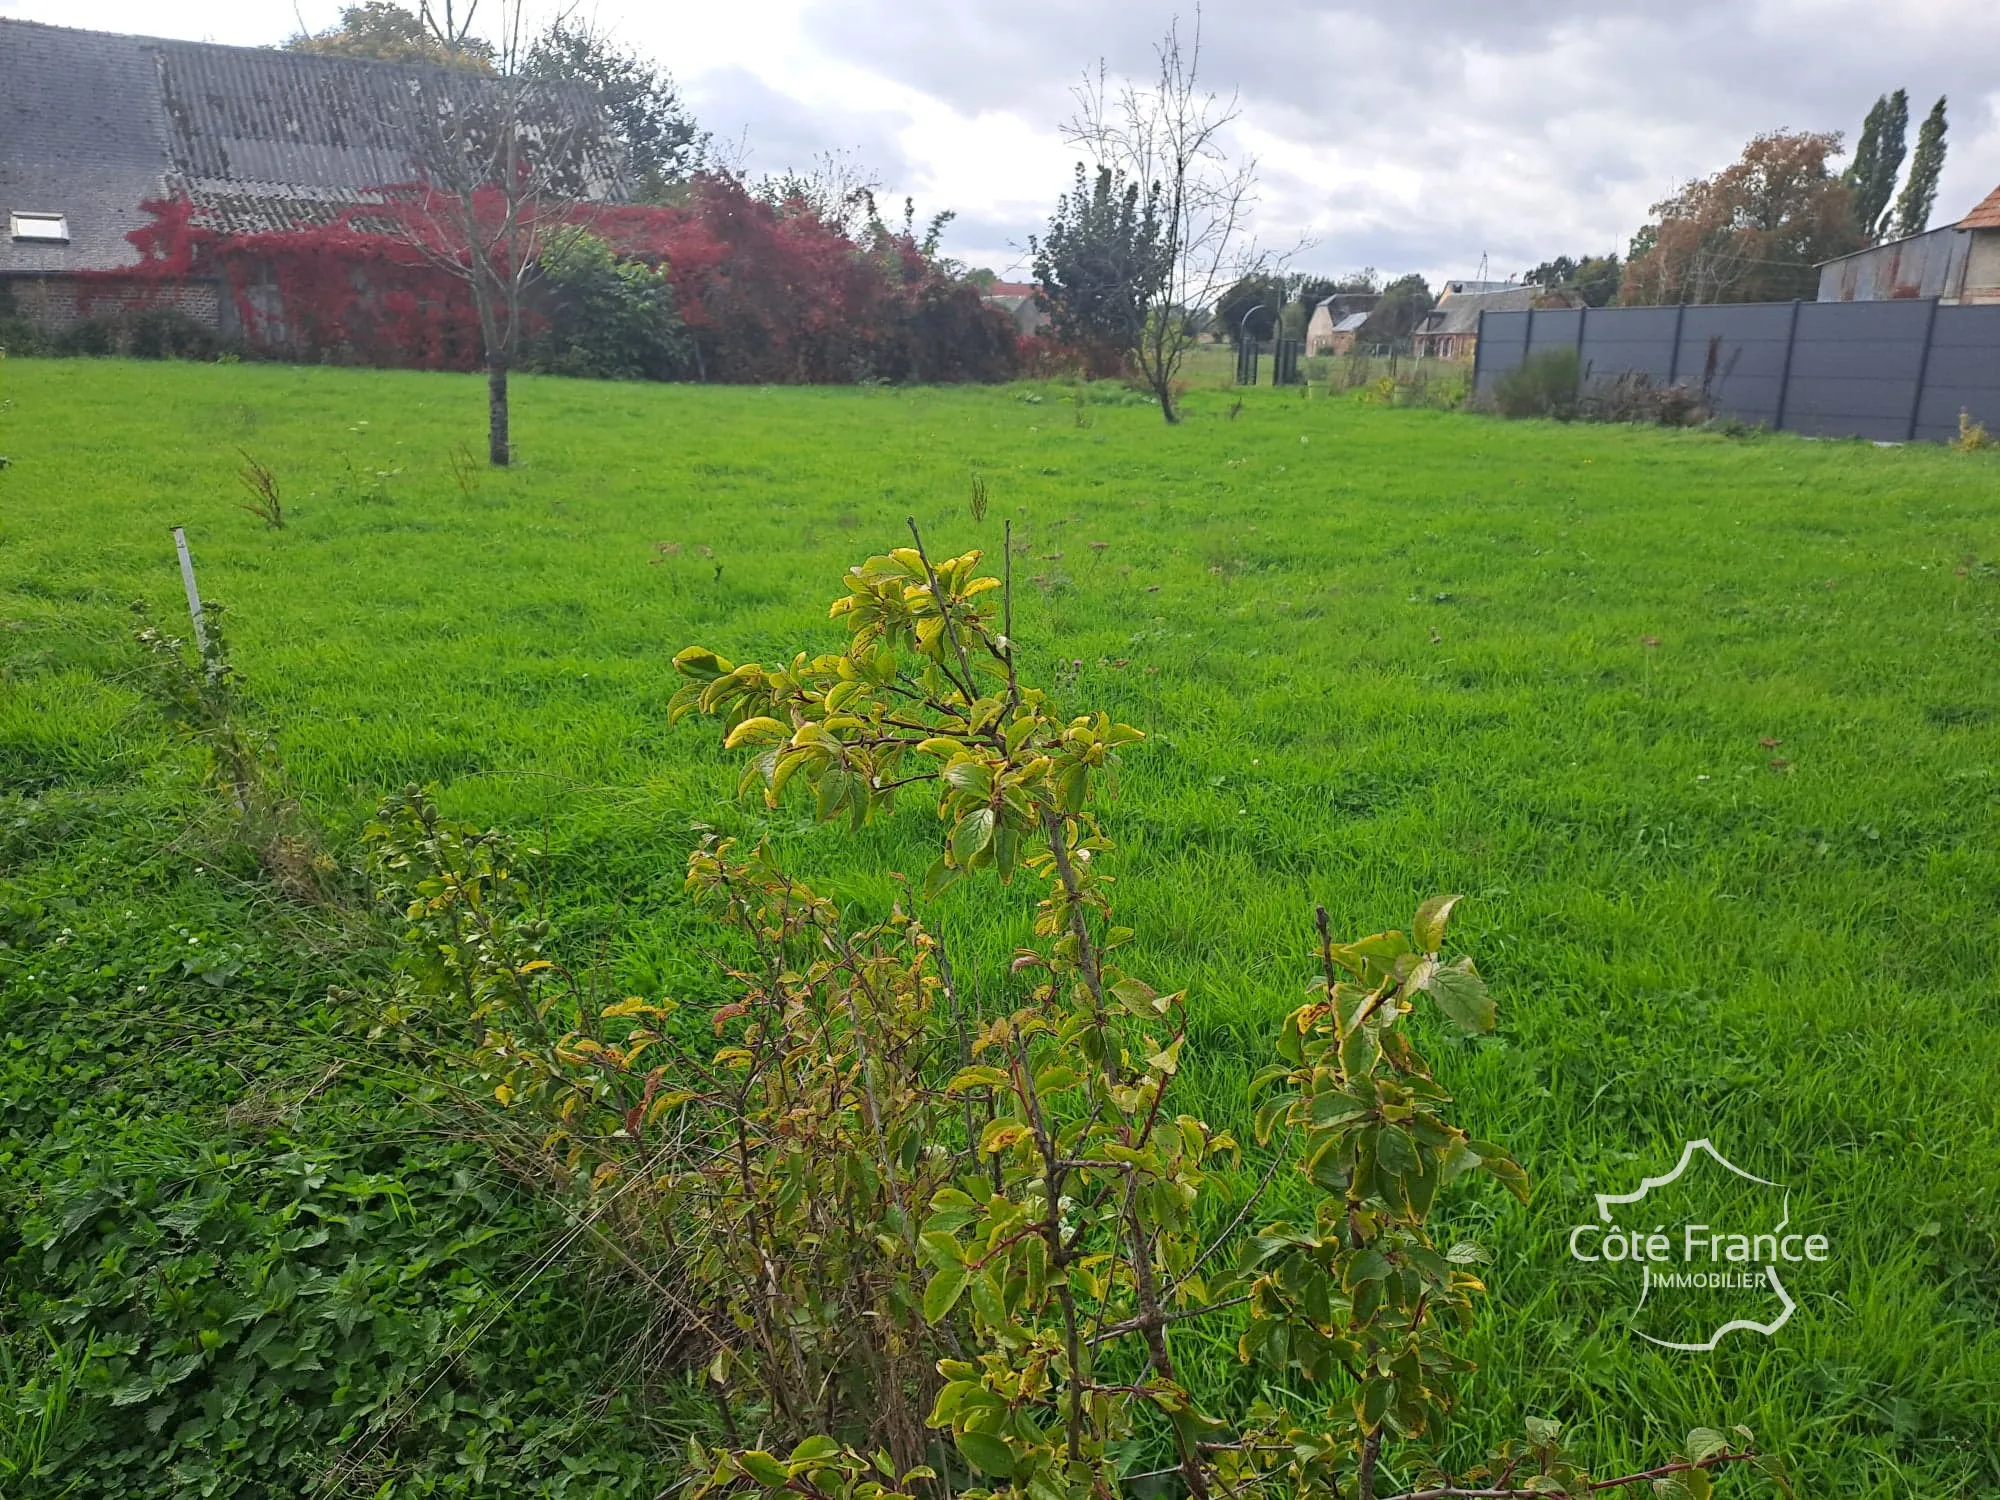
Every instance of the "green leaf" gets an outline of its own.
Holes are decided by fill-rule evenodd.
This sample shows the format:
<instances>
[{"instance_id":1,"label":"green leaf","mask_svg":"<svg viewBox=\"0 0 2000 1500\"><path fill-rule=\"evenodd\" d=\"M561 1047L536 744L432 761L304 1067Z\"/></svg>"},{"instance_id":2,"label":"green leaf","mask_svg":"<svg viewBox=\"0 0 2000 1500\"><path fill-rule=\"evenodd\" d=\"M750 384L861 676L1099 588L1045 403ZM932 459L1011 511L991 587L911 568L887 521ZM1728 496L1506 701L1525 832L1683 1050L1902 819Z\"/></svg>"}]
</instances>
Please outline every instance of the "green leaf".
<instances>
[{"instance_id":1,"label":"green leaf","mask_svg":"<svg viewBox=\"0 0 2000 1500\"><path fill-rule=\"evenodd\" d=\"M674 668L683 675L700 682L712 681L734 670L734 665L711 650L699 647L689 647L678 653L673 659Z\"/></svg>"},{"instance_id":2,"label":"green leaf","mask_svg":"<svg viewBox=\"0 0 2000 1500\"><path fill-rule=\"evenodd\" d=\"M1383 1126L1376 1134L1377 1159L1380 1165L1398 1177L1406 1177L1417 1171L1418 1163L1416 1148L1407 1133L1395 1126Z\"/></svg>"},{"instance_id":3,"label":"green leaf","mask_svg":"<svg viewBox=\"0 0 2000 1500\"><path fill-rule=\"evenodd\" d=\"M985 850L993 838L995 826L994 811L989 807L981 807L960 820L952 833L950 847L954 863L961 867L966 866L978 854Z\"/></svg>"},{"instance_id":4,"label":"green leaf","mask_svg":"<svg viewBox=\"0 0 2000 1500\"><path fill-rule=\"evenodd\" d=\"M1015 1461L1013 1452L1005 1440L993 1434L972 1431L958 1433L956 1440L960 1452L971 1465L984 1473L998 1477L1011 1477Z\"/></svg>"},{"instance_id":5,"label":"green leaf","mask_svg":"<svg viewBox=\"0 0 2000 1500\"><path fill-rule=\"evenodd\" d=\"M1003 884L1009 882L1018 862L1020 841L1020 835L1014 828L1003 825L996 829L993 846L996 870Z\"/></svg>"},{"instance_id":6,"label":"green leaf","mask_svg":"<svg viewBox=\"0 0 2000 1500\"><path fill-rule=\"evenodd\" d=\"M820 777L817 786L816 815L819 822L831 821L838 813L850 794L850 774L839 765L829 767Z\"/></svg>"},{"instance_id":7,"label":"green leaf","mask_svg":"<svg viewBox=\"0 0 2000 1500\"><path fill-rule=\"evenodd\" d=\"M735 1455L737 1463L756 1482L769 1488L781 1488L788 1482L789 1474L784 1464L769 1453L762 1450L750 1450Z\"/></svg>"},{"instance_id":8,"label":"green leaf","mask_svg":"<svg viewBox=\"0 0 2000 1500\"><path fill-rule=\"evenodd\" d=\"M1371 1281L1381 1281L1389 1275L1392 1268L1385 1256L1379 1250L1369 1249L1359 1253L1346 1265L1343 1283L1348 1290Z\"/></svg>"},{"instance_id":9,"label":"green leaf","mask_svg":"<svg viewBox=\"0 0 2000 1500\"><path fill-rule=\"evenodd\" d=\"M1530 1416L1524 1421L1529 1442L1539 1448L1554 1448L1558 1446L1562 1428L1560 1421L1541 1417Z\"/></svg>"},{"instance_id":10,"label":"green leaf","mask_svg":"<svg viewBox=\"0 0 2000 1500\"><path fill-rule=\"evenodd\" d=\"M1156 1013L1157 991L1142 981L1131 977L1124 977L1111 986L1111 992L1133 1015L1148 1016Z\"/></svg>"},{"instance_id":11,"label":"green leaf","mask_svg":"<svg viewBox=\"0 0 2000 1500\"><path fill-rule=\"evenodd\" d=\"M923 1297L923 1313L927 1323L934 1325L947 1315L958 1300L966 1285L967 1271L963 1264L948 1264L936 1272L926 1287Z\"/></svg>"},{"instance_id":12,"label":"green leaf","mask_svg":"<svg viewBox=\"0 0 2000 1500\"><path fill-rule=\"evenodd\" d=\"M1523 1203L1529 1202L1530 1183L1526 1172L1515 1161L1496 1150L1494 1154L1482 1154L1482 1168L1499 1181Z\"/></svg>"},{"instance_id":13,"label":"green leaf","mask_svg":"<svg viewBox=\"0 0 2000 1500\"><path fill-rule=\"evenodd\" d=\"M1371 1027L1364 1024L1351 1030L1342 1043L1340 1054L1341 1069L1350 1083L1371 1074L1380 1056L1380 1043Z\"/></svg>"},{"instance_id":14,"label":"green leaf","mask_svg":"<svg viewBox=\"0 0 2000 1500\"><path fill-rule=\"evenodd\" d=\"M924 880L924 895L927 900L934 899L964 876L964 869L949 864L944 858L940 857L929 867Z\"/></svg>"},{"instance_id":15,"label":"green leaf","mask_svg":"<svg viewBox=\"0 0 2000 1500\"><path fill-rule=\"evenodd\" d=\"M841 1452L840 1444L832 1438L823 1434L808 1437L799 1443L789 1456L787 1462L797 1464L817 1461L836 1456Z\"/></svg>"},{"instance_id":16,"label":"green leaf","mask_svg":"<svg viewBox=\"0 0 2000 1500\"><path fill-rule=\"evenodd\" d=\"M953 788L980 798L988 797L992 791L991 774L985 763L969 757L949 765L944 773L944 778Z\"/></svg>"},{"instance_id":17,"label":"green leaf","mask_svg":"<svg viewBox=\"0 0 2000 1500\"><path fill-rule=\"evenodd\" d=\"M1474 970L1469 959L1438 968L1429 975L1424 987L1447 1017L1467 1032L1477 1034L1492 1032L1497 1019L1497 1008L1484 983Z\"/></svg>"},{"instance_id":18,"label":"green leaf","mask_svg":"<svg viewBox=\"0 0 2000 1500\"><path fill-rule=\"evenodd\" d=\"M1412 934L1416 949L1423 953L1436 953L1442 946L1448 920L1454 906L1462 899L1460 894L1432 897L1420 906L1413 921Z\"/></svg>"},{"instance_id":19,"label":"green leaf","mask_svg":"<svg viewBox=\"0 0 2000 1500\"><path fill-rule=\"evenodd\" d=\"M1253 1124L1254 1137L1260 1146L1268 1144L1278 1121L1288 1110L1292 1101L1289 1095L1268 1100L1256 1113Z\"/></svg>"},{"instance_id":20,"label":"green leaf","mask_svg":"<svg viewBox=\"0 0 2000 1500\"><path fill-rule=\"evenodd\" d=\"M1730 1446L1728 1437L1720 1431L1705 1427L1697 1427L1688 1433L1685 1441L1684 1452L1689 1462L1700 1463L1717 1454L1728 1450Z\"/></svg>"},{"instance_id":21,"label":"green leaf","mask_svg":"<svg viewBox=\"0 0 2000 1500\"><path fill-rule=\"evenodd\" d=\"M1035 1077L1035 1087L1040 1094L1058 1093L1076 1087L1081 1079L1075 1069L1061 1064L1053 1064L1042 1069Z\"/></svg>"},{"instance_id":22,"label":"green leaf","mask_svg":"<svg viewBox=\"0 0 2000 1500\"><path fill-rule=\"evenodd\" d=\"M954 1234L948 1231L927 1229L920 1237L919 1248L924 1258L933 1265L941 1268L963 1264L964 1253Z\"/></svg>"}]
</instances>

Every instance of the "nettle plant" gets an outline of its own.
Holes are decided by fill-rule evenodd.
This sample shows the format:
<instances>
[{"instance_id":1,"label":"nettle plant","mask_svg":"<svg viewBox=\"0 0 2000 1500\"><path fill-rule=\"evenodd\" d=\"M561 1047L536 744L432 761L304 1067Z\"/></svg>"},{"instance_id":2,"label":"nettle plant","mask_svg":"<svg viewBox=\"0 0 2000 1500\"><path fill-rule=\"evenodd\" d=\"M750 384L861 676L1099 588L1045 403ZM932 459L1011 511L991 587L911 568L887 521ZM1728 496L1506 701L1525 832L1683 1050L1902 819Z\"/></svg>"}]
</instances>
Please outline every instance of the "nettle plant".
<instances>
[{"instance_id":1,"label":"nettle plant","mask_svg":"<svg viewBox=\"0 0 2000 1500\"><path fill-rule=\"evenodd\" d=\"M1031 943L981 987L1015 992L1004 1014L975 1015L938 932L901 904L884 920L856 925L759 847L709 834L690 857L689 884L738 935L729 1002L698 1016L660 999L597 1005L548 959L502 840L445 824L419 795L385 806L380 867L413 923L403 1011L439 1005L472 1026L478 1087L546 1121L548 1150L624 1263L674 1307L720 1410L717 1445L690 1444L694 1495L741 1490L825 1500L899 1496L1101 1500L1149 1479L1198 1499L1268 1485L1312 1497L1574 1495L1650 1481L1667 1493L1702 1498L1725 1465L1776 1469L1737 1437L1697 1429L1680 1455L1648 1472L1594 1481L1564 1450L1550 1420L1461 1474L1433 1460L1464 1361L1448 1341L1471 1318L1479 1247L1434 1243L1431 1218L1450 1183L1483 1172L1525 1199L1527 1176L1503 1150L1462 1131L1408 1031L1420 1006L1473 1034L1493 1028L1496 1006L1470 960L1443 954L1454 896L1425 902L1408 928L1340 944L1321 910L1316 972L1275 1040L1276 1061L1257 1078L1254 1146L1171 1104L1190 1057L1187 995L1161 992L1142 971L1139 934L1115 921L1099 805L1118 752L1143 736L1103 714L1068 714L1018 676L1006 582L978 574L979 552L933 562L920 541L850 569L831 613L849 628L847 649L766 667L683 650L671 715L716 717L768 806L801 787L821 819L858 830L918 786L934 796L943 833L913 908L961 881L1031 879L1040 889ZM1263 1372L1255 1400L1203 1402L1183 1365L1189 1332L1233 1319L1239 1357ZM1258 1225L1257 1206L1288 1161L1309 1184L1310 1213Z\"/></svg>"}]
</instances>

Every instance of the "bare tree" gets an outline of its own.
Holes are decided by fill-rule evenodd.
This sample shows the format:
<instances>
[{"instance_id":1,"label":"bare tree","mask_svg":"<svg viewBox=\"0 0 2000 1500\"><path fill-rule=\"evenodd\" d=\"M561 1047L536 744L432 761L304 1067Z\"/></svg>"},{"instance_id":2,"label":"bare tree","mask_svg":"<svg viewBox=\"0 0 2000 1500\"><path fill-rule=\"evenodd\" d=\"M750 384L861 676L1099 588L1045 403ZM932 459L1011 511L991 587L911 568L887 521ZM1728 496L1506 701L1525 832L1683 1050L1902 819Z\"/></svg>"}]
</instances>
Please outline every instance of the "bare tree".
<instances>
[{"instance_id":1,"label":"bare tree","mask_svg":"<svg viewBox=\"0 0 2000 1500\"><path fill-rule=\"evenodd\" d=\"M457 68L413 69L408 98L415 181L394 195L393 220L400 235L432 263L465 283L478 321L489 394L489 461L503 467L511 461L508 375L519 354L525 305L540 259L560 238L581 232L578 204L616 188L620 167L595 103L580 87L538 79L527 68L530 40L525 33L525 0L506 0L488 75ZM476 0L459 16L449 0L425 5L420 14L448 55L469 45Z\"/></svg>"},{"instance_id":2,"label":"bare tree","mask_svg":"<svg viewBox=\"0 0 2000 1500\"><path fill-rule=\"evenodd\" d=\"M1162 274L1146 295L1145 318L1133 356L1169 424L1179 420L1175 389L1178 372L1210 308L1226 289L1262 262L1246 220L1255 200L1256 165L1254 157L1230 155L1225 134L1241 112L1237 95L1224 98L1201 83L1201 13L1197 7L1192 35L1183 41L1176 17L1156 49L1157 72L1151 83L1110 85L1103 64L1076 89L1077 112L1062 127L1065 142L1089 150L1097 164L1138 185L1140 201L1158 201Z\"/></svg>"},{"instance_id":3,"label":"bare tree","mask_svg":"<svg viewBox=\"0 0 2000 1500\"><path fill-rule=\"evenodd\" d=\"M858 152L835 147L815 154L807 170L790 169L765 176L754 188L755 196L777 208L800 208L840 234L852 237L861 232L875 215L875 197L884 188L880 174L863 162Z\"/></svg>"}]
</instances>

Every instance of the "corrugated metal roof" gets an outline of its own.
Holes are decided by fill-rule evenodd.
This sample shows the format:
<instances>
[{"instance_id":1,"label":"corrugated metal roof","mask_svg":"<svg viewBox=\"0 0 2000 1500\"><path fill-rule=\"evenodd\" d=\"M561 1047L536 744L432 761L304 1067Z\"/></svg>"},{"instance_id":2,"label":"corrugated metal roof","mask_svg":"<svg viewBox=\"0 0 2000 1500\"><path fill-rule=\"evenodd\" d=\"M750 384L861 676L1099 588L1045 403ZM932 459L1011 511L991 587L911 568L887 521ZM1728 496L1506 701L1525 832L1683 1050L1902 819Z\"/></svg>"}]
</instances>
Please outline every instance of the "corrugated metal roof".
<instances>
[{"instance_id":1,"label":"corrugated metal roof","mask_svg":"<svg viewBox=\"0 0 2000 1500\"><path fill-rule=\"evenodd\" d=\"M0 271L110 269L136 263L126 235L146 222L140 202L184 192L196 205L198 219L224 231L246 232L331 220L345 206L380 200L368 190L411 179L415 145L402 121L419 88L472 104L491 94L495 81L457 70L119 35L0 19L0 211L61 212L70 218L69 246L0 244ZM581 169L587 197L622 197L624 161L596 100L580 86L559 89L547 104L566 119L589 119Z\"/></svg>"},{"instance_id":2,"label":"corrugated metal roof","mask_svg":"<svg viewBox=\"0 0 2000 1500\"><path fill-rule=\"evenodd\" d=\"M1821 264L1817 302L1883 301L1935 297L1954 301L1961 295L1972 236L1956 225L1951 225L1863 249Z\"/></svg>"},{"instance_id":3,"label":"corrugated metal roof","mask_svg":"<svg viewBox=\"0 0 2000 1500\"><path fill-rule=\"evenodd\" d=\"M2000 228L2000 186L1996 188L1955 227L1968 230Z\"/></svg>"}]
</instances>

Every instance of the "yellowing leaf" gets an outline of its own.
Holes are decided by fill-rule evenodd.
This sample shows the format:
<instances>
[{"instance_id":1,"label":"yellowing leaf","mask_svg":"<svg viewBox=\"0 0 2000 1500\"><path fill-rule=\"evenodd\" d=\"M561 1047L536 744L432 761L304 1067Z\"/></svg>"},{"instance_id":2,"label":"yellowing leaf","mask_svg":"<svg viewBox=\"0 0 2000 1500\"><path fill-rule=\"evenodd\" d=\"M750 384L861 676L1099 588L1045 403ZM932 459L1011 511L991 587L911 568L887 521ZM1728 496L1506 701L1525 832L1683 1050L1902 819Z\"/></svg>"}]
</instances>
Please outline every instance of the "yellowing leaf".
<instances>
[{"instance_id":1,"label":"yellowing leaf","mask_svg":"<svg viewBox=\"0 0 2000 1500\"><path fill-rule=\"evenodd\" d=\"M775 719L765 716L758 716L746 720L730 731L725 740L725 749L735 749L747 743L768 743L789 738L790 732L785 725Z\"/></svg>"},{"instance_id":2,"label":"yellowing leaf","mask_svg":"<svg viewBox=\"0 0 2000 1500\"><path fill-rule=\"evenodd\" d=\"M1441 947L1450 913L1463 896L1455 894L1430 898L1419 907L1412 924L1412 936L1417 950L1422 953L1435 953Z\"/></svg>"}]
</instances>

